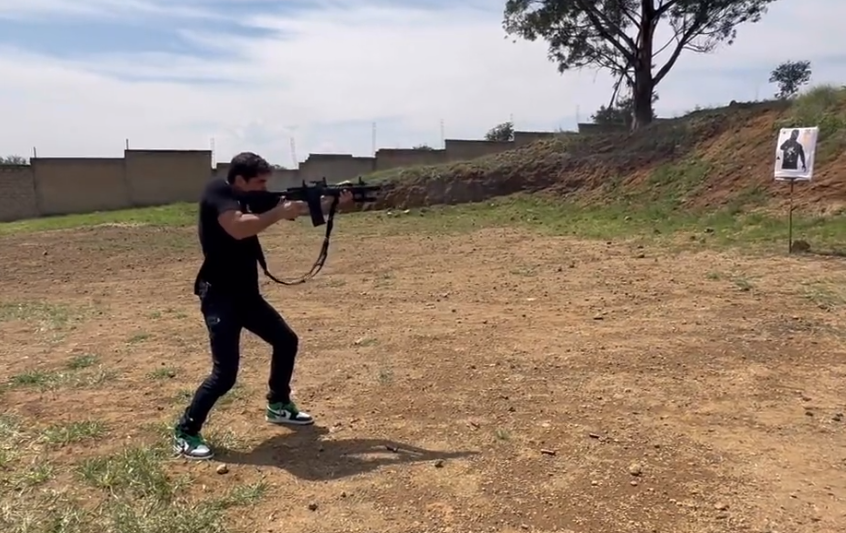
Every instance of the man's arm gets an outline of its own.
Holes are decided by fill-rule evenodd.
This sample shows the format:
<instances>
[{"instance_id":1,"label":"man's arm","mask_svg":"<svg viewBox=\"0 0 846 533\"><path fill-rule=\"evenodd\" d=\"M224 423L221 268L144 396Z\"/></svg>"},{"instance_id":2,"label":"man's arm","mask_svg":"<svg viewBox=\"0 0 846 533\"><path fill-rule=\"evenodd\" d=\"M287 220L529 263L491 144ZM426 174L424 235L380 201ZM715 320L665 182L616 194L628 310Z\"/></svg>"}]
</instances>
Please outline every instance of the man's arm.
<instances>
[{"instance_id":1,"label":"man's arm","mask_svg":"<svg viewBox=\"0 0 846 533\"><path fill-rule=\"evenodd\" d=\"M283 218L279 213L278 208L272 210L258 215L246 213L242 213L239 208L226 210L218 216L218 220L223 228L233 237L239 240L254 236Z\"/></svg>"},{"instance_id":2,"label":"man's arm","mask_svg":"<svg viewBox=\"0 0 846 533\"><path fill-rule=\"evenodd\" d=\"M222 192L209 199L211 203L218 213L218 220L224 230L234 238L240 240L254 236L280 220L294 216L291 212L290 203L282 201L276 207L262 214L243 213L236 198L230 192Z\"/></svg>"},{"instance_id":3,"label":"man's arm","mask_svg":"<svg viewBox=\"0 0 846 533\"><path fill-rule=\"evenodd\" d=\"M330 211L332 202L335 199L331 196L321 196L321 210L324 215L328 215ZM307 202L295 202L297 205L297 216L310 216L310 211ZM349 203L346 199L346 196L342 195L342 198L338 198L339 206Z\"/></svg>"}]
</instances>

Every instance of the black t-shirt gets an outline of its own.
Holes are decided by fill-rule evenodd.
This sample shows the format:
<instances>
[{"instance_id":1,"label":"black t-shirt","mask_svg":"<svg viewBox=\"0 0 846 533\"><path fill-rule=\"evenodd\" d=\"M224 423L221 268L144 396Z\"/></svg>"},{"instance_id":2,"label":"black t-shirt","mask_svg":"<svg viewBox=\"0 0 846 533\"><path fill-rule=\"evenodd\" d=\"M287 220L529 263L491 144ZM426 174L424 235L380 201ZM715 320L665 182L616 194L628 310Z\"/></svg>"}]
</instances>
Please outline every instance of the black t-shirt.
<instances>
[{"instance_id":1,"label":"black t-shirt","mask_svg":"<svg viewBox=\"0 0 846 533\"><path fill-rule=\"evenodd\" d=\"M792 139L788 139L780 147L783 153L782 169L789 170L794 170L798 169L798 162L801 155L804 162L804 150L802 145L797 141Z\"/></svg>"},{"instance_id":2,"label":"black t-shirt","mask_svg":"<svg viewBox=\"0 0 846 533\"><path fill-rule=\"evenodd\" d=\"M207 184L200 201L199 210L198 232L204 259L195 283L195 293L197 293L200 280L208 283L211 291L217 294L238 297L249 297L259 293L257 260L260 248L258 237L254 236L239 240L228 234L218 221L219 215L230 210L248 211L236 192L225 180L215 179Z\"/></svg>"}]
</instances>

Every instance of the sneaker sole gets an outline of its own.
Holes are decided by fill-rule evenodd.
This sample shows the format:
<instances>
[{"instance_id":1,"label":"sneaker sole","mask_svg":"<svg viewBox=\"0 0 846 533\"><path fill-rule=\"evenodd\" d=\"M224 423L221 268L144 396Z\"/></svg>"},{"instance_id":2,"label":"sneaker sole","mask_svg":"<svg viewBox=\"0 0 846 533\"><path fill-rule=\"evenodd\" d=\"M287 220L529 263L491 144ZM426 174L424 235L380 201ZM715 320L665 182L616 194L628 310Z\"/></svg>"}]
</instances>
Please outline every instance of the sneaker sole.
<instances>
[{"instance_id":1,"label":"sneaker sole","mask_svg":"<svg viewBox=\"0 0 846 533\"><path fill-rule=\"evenodd\" d=\"M213 459L214 455L203 456L199 457L190 455L183 452L181 452L176 455L188 460L195 461L205 461Z\"/></svg>"},{"instance_id":2,"label":"sneaker sole","mask_svg":"<svg viewBox=\"0 0 846 533\"><path fill-rule=\"evenodd\" d=\"M291 425L302 426L315 424L313 419L306 421L300 421L288 419L277 419L265 416L265 420L268 422L277 425Z\"/></svg>"},{"instance_id":3,"label":"sneaker sole","mask_svg":"<svg viewBox=\"0 0 846 533\"><path fill-rule=\"evenodd\" d=\"M174 454L178 457L181 457L193 461L204 461L209 460L214 458L214 453L204 456L193 456L181 450L174 450Z\"/></svg>"}]
</instances>

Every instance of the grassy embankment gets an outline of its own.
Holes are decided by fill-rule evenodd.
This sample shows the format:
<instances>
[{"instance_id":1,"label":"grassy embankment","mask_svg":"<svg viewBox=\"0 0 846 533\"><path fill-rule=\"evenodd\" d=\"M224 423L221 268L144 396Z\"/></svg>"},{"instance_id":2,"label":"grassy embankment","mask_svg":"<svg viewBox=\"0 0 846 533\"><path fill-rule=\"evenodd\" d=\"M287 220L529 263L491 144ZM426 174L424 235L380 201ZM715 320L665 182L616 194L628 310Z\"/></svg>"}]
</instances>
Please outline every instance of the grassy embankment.
<instances>
[{"instance_id":1,"label":"grassy embankment","mask_svg":"<svg viewBox=\"0 0 846 533\"><path fill-rule=\"evenodd\" d=\"M626 237L662 238L679 234L706 235L709 244L777 244L787 239L787 212L765 208L774 202L786 198L785 187L773 186L771 178L751 179L717 207L699 208L690 206L690 199L713 187L709 182L720 170L722 162L693 150L680 160L662 162L651 168L647 178L628 184L625 176L609 180L587 197L563 198L556 194L514 195L477 203L448 206L437 206L411 210L411 215L398 216L389 228L371 223L372 213L345 215L345 226L351 230L410 231L457 231L486 226L520 225L555 234L600 239ZM824 86L812 89L798 97L767 129L756 133L770 154L779 127L820 125L815 173L839 171L828 167L846 148L846 89ZM191 204L175 204L169 206L42 218L0 224L0 235L111 224L134 224L175 227L195 225L196 208ZM794 212L794 238L807 240L820 249L835 247L846 237L846 218L839 209L824 216L808 215L800 208ZM448 174L463 164L403 169L375 174L371 178L401 184L405 178L433 172ZM494 173L497 157L488 157L472 163L477 171ZM757 173L771 176L771 158L754 163L767 168ZM798 185L804 188L814 188L816 183ZM732 113L728 107L718 113Z\"/></svg>"}]
</instances>

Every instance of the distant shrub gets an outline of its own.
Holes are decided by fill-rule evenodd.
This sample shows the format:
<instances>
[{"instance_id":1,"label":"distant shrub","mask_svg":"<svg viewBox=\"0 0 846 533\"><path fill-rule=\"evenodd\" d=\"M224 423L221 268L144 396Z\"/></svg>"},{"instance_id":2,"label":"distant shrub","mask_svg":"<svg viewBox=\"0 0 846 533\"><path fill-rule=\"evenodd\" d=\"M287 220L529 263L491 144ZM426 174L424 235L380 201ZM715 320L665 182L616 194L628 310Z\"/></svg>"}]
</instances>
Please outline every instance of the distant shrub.
<instances>
[{"instance_id":1,"label":"distant shrub","mask_svg":"<svg viewBox=\"0 0 846 533\"><path fill-rule=\"evenodd\" d=\"M792 103L785 117L776 123L777 128L806 127L819 126L817 157L817 162L822 163L837 157L846 147L846 87L839 87L832 85L820 85L811 88L798 96Z\"/></svg>"}]
</instances>

